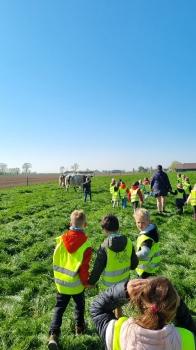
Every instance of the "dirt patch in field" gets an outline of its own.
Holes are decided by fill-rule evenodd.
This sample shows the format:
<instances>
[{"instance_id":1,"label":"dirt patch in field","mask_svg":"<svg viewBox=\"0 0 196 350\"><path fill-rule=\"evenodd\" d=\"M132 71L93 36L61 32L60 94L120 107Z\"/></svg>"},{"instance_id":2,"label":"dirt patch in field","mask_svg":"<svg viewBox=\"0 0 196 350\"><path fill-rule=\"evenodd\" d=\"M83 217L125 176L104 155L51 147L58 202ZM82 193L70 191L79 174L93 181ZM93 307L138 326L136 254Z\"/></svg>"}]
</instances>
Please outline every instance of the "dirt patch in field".
<instances>
[{"instance_id":1,"label":"dirt patch in field","mask_svg":"<svg viewBox=\"0 0 196 350\"><path fill-rule=\"evenodd\" d=\"M49 175L45 174L47 175L31 175L25 176L27 175L6 176L0 176L0 189L2 189L20 186L28 186L36 184L41 184L51 182L57 182L58 185L58 182L59 174Z\"/></svg>"}]
</instances>

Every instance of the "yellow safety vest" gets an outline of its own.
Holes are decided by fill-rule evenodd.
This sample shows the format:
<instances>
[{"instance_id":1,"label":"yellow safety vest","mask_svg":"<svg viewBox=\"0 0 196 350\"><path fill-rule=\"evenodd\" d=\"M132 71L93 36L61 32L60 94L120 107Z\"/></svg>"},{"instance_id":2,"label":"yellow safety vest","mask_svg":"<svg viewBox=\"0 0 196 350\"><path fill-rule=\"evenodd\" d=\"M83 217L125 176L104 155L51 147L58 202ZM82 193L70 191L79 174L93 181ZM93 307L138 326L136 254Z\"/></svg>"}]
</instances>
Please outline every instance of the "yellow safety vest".
<instances>
[{"instance_id":1,"label":"yellow safety vest","mask_svg":"<svg viewBox=\"0 0 196 350\"><path fill-rule=\"evenodd\" d=\"M160 252L159 243L157 243L151 238L141 233L137 239L137 252L139 251L142 244L145 240L151 239L153 243L153 244L150 250L149 255L144 259L146 260L139 260L139 263L136 269L137 274L140 276L145 272L149 273L153 273L158 270L160 259Z\"/></svg>"},{"instance_id":2,"label":"yellow safety vest","mask_svg":"<svg viewBox=\"0 0 196 350\"><path fill-rule=\"evenodd\" d=\"M119 189L116 191L113 190L112 195L112 200L115 202L120 201L120 193Z\"/></svg>"},{"instance_id":3,"label":"yellow safety vest","mask_svg":"<svg viewBox=\"0 0 196 350\"><path fill-rule=\"evenodd\" d=\"M195 190L191 190L191 193L190 202L192 206L196 206L196 191Z\"/></svg>"},{"instance_id":4,"label":"yellow safety vest","mask_svg":"<svg viewBox=\"0 0 196 350\"><path fill-rule=\"evenodd\" d=\"M181 349L178 350L195 350L195 342L193 333L189 331L186 329L178 327L174 327L179 331L181 337L182 343ZM116 321L115 322L113 330L113 344L112 349L115 350L121 350L120 339L120 333L123 322L124 322L129 318L127 317L121 317Z\"/></svg>"},{"instance_id":5,"label":"yellow safety vest","mask_svg":"<svg viewBox=\"0 0 196 350\"><path fill-rule=\"evenodd\" d=\"M124 188L119 187L120 193L121 198L127 198L127 186Z\"/></svg>"},{"instance_id":6,"label":"yellow safety vest","mask_svg":"<svg viewBox=\"0 0 196 350\"><path fill-rule=\"evenodd\" d=\"M180 192L177 190L176 198L180 199L184 199L184 197L183 192Z\"/></svg>"},{"instance_id":7,"label":"yellow safety vest","mask_svg":"<svg viewBox=\"0 0 196 350\"><path fill-rule=\"evenodd\" d=\"M132 203L140 200L138 193L139 188L138 188L135 190L132 189L130 190L131 194L131 201Z\"/></svg>"},{"instance_id":8,"label":"yellow safety vest","mask_svg":"<svg viewBox=\"0 0 196 350\"><path fill-rule=\"evenodd\" d=\"M116 184L112 185L110 183L110 193L112 194L113 193L113 189L115 185Z\"/></svg>"},{"instance_id":9,"label":"yellow safety vest","mask_svg":"<svg viewBox=\"0 0 196 350\"><path fill-rule=\"evenodd\" d=\"M61 236L56 238L56 242L57 244L54 252L53 259L53 268L55 281L58 292L64 294L72 295L81 293L84 289L82 282L79 277L78 271L82 263L85 250L91 246L90 242L87 240L78 250L71 254L67 250L64 245L64 243Z\"/></svg>"},{"instance_id":10,"label":"yellow safety vest","mask_svg":"<svg viewBox=\"0 0 196 350\"><path fill-rule=\"evenodd\" d=\"M122 252L115 252L111 250L107 247L106 249L107 257L107 264L105 269L103 272L102 284L102 288L106 290L107 289L111 286L116 284L120 282L127 281L129 281L132 250L132 243L130 239L127 239L127 244L125 248Z\"/></svg>"},{"instance_id":11,"label":"yellow safety vest","mask_svg":"<svg viewBox=\"0 0 196 350\"><path fill-rule=\"evenodd\" d=\"M190 193L189 189L190 187L190 183L186 182L184 182L183 185L183 189L184 189L186 194L189 194Z\"/></svg>"},{"instance_id":12,"label":"yellow safety vest","mask_svg":"<svg viewBox=\"0 0 196 350\"><path fill-rule=\"evenodd\" d=\"M145 192L146 194L146 186L144 184L140 184L139 187L139 188L144 196Z\"/></svg>"}]
</instances>

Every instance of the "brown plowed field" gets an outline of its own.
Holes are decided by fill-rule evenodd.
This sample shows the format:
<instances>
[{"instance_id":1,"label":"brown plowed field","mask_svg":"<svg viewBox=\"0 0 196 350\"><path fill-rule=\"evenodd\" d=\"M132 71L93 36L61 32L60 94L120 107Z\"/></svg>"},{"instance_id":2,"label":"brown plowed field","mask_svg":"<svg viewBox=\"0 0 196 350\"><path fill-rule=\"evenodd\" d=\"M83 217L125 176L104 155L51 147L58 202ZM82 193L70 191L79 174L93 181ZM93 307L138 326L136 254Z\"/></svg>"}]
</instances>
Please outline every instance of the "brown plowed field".
<instances>
[{"instance_id":1,"label":"brown plowed field","mask_svg":"<svg viewBox=\"0 0 196 350\"><path fill-rule=\"evenodd\" d=\"M59 174L54 174L52 175L48 174L45 175L24 175L4 176L0 176L0 189L2 189L20 186L28 186L36 184L41 184L51 182L57 182L58 185Z\"/></svg>"}]
</instances>

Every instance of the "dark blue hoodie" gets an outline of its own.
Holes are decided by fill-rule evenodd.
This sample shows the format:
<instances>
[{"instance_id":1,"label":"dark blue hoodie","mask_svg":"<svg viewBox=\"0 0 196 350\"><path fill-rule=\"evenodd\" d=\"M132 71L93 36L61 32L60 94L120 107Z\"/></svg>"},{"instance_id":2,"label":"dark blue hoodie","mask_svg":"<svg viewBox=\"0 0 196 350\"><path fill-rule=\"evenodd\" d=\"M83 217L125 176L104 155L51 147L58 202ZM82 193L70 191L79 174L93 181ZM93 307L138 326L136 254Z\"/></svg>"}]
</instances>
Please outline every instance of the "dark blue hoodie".
<instances>
[{"instance_id":1,"label":"dark blue hoodie","mask_svg":"<svg viewBox=\"0 0 196 350\"><path fill-rule=\"evenodd\" d=\"M172 190L172 188L167 174L161 170L158 170L153 176L150 182L151 186L151 189L154 188L154 191L163 190L167 190L165 191Z\"/></svg>"}]
</instances>

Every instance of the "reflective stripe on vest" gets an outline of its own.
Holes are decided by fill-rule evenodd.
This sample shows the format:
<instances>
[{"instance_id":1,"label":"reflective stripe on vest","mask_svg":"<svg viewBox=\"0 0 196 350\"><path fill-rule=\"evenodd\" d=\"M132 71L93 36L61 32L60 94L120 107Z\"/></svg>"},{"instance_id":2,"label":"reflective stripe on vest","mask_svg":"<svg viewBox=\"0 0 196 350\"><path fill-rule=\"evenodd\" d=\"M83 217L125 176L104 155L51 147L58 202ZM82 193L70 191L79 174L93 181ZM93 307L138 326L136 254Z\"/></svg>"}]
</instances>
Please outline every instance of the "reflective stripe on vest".
<instances>
[{"instance_id":1,"label":"reflective stripe on vest","mask_svg":"<svg viewBox=\"0 0 196 350\"><path fill-rule=\"evenodd\" d=\"M181 348L178 350L195 350L195 342L193 333L185 329L177 327L174 328L180 333L181 343ZM120 337L120 333L122 325L128 318L129 317L120 317L115 323L113 329L113 333L112 350L121 350Z\"/></svg>"},{"instance_id":2,"label":"reflective stripe on vest","mask_svg":"<svg viewBox=\"0 0 196 350\"><path fill-rule=\"evenodd\" d=\"M56 246L53 257L53 265L54 277L57 289L59 293L71 295L73 294L77 294L81 293L84 289L82 282L79 277L78 271L82 263L84 253L87 248L91 247L90 242L87 240L75 253L71 254L67 251L61 236L56 238L57 245Z\"/></svg>"},{"instance_id":3,"label":"reflective stripe on vest","mask_svg":"<svg viewBox=\"0 0 196 350\"><path fill-rule=\"evenodd\" d=\"M145 259L141 260L139 260L139 263L136 269L136 271L140 277L142 275L144 271L148 273L153 273L158 270L159 265L160 261L160 256L159 243L157 243L151 238L150 237L143 234L139 235L139 236L137 240L137 252L139 251L144 241L150 239L152 240L153 244L148 255Z\"/></svg>"},{"instance_id":4,"label":"reflective stripe on vest","mask_svg":"<svg viewBox=\"0 0 196 350\"><path fill-rule=\"evenodd\" d=\"M192 190L191 193L190 202L192 206L196 206L196 191Z\"/></svg>"},{"instance_id":5,"label":"reflective stripe on vest","mask_svg":"<svg viewBox=\"0 0 196 350\"><path fill-rule=\"evenodd\" d=\"M124 250L120 252L115 252L111 250L107 247L106 249L107 257L107 264L105 269L103 273L102 284L102 288L106 289L115 284L129 280L130 270L131 261L132 249L132 243L130 239L127 239L127 244Z\"/></svg>"},{"instance_id":6,"label":"reflective stripe on vest","mask_svg":"<svg viewBox=\"0 0 196 350\"><path fill-rule=\"evenodd\" d=\"M132 203L138 201L139 201L139 196L137 192L138 192L139 188L138 188L135 190L131 189L130 192L131 190L131 201Z\"/></svg>"}]
</instances>

